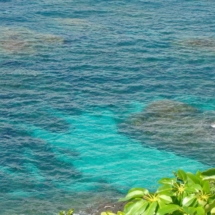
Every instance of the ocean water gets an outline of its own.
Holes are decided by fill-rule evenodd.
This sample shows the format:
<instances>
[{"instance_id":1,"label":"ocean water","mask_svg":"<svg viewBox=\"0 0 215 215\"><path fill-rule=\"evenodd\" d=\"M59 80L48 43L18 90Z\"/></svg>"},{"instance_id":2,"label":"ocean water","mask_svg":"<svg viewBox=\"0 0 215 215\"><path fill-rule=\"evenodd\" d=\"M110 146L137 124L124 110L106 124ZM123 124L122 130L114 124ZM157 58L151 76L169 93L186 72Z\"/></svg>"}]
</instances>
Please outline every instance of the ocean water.
<instances>
[{"instance_id":1,"label":"ocean water","mask_svg":"<svg viewBox=\"0 0 215 215\"><path fill-rule=\"evenodd\" d=\"M175 1L137 0L130 1L76 0L67 1L55 0L37 1L25 0L0 0L0 183L0 206L2 215L14 214L54 215L60 210L73 207L77 211L96 206L102 202L113 201L125 194L129 188L137 186L146 187L152 190L157 186L157 181L160 177L171 176L172 172L179 168L193 172L214 166L215 154L215 130L209 126L215 122L215 2L210 0ZM132 135L131 133L121 129L121 125L130 117L143 111L155 102L164 100L183 103L197 109L198 115L189 115L189 129L186 124L186 119L182 117L173 124L181 124L176 130L166 126L164 121L153 121L148 129L155 135L144 133ZM189 135L189 142L185 138Z\"/></svg>"}]
</instances>

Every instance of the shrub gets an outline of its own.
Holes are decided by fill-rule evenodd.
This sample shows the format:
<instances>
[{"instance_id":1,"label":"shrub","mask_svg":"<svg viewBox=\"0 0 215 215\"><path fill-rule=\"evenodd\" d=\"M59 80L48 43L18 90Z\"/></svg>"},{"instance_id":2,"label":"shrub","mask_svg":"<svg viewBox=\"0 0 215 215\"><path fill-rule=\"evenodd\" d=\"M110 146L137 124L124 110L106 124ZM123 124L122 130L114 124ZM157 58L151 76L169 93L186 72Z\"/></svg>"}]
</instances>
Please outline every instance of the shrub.
<instances>
[{"instance_id":1,"label":"shrub","mask_svg":"<svg viewBox=\"0 0 215 215\"><path fill-rule=\"evenodd\" d=\"M210 169L203 172L199 171L195 174L181 170L176 171L173 178L163 178L158 181L160 185L155 192L151 192L144 188L134 188L130 189L125 197L118 201L125 201L127 202L123 210L124 211L118 211L117 214L110 211L102 212L101 215L215 215L215 169ZM72 213L62 213L58 215L73 215L73 210Z\"/></svg>"},{"instance_id":2,"label":"shrub","mask_svg":"<svg viewBox=\"0 0 215 215\"><path fill-rule=\"evenodd\" d=\"M74 209L71 209L69 210L67 212L65 211L61 211L60 210L59 215L73 215L74 211Z\"/></svg>"}]
</instances>

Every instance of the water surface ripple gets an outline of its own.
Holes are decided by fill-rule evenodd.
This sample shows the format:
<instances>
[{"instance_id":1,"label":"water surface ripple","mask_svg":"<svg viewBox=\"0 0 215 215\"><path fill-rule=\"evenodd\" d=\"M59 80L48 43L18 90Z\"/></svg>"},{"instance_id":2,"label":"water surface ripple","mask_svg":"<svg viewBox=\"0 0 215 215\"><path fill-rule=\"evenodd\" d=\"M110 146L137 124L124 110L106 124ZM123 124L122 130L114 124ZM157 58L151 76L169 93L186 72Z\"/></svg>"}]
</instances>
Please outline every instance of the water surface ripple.
<instances>
[{"instance_id":1,"label":"water surface ripple","mask_svg":"<svg viewBox=\"0 0 215 215\"><path fill-rule=\"evenodd\" d=\"M113 1L91 0L74 0L70 1L52 0L40 1L0 0L0 142L1 146L0 155L0 206L2 215L15 214L53 215L63 208L75 207L77 211L107 201L116 199L133 186L144 186L153 190L159 177L171 176L171 171L181 168L191 171L208 168L214 165L214 132L210 125L215 123L215 60L215 29L213 21L215 17L215 2L210 0L201 1L169 0L163 2L154 0ZM197 110L198 115L190 113L184 117L178 118L177 113L169 118L161 117L152 111L141 129L131 130L123 124L134 116L138 116L144 110L161 101L180 102ZM206 152L207 156L202 156L202 152ZM202 132L197 135L196 129ZM186 120L191 127L187 127ZM188 134L189 138L183 137Z\"/></svg>"}]
</instances>

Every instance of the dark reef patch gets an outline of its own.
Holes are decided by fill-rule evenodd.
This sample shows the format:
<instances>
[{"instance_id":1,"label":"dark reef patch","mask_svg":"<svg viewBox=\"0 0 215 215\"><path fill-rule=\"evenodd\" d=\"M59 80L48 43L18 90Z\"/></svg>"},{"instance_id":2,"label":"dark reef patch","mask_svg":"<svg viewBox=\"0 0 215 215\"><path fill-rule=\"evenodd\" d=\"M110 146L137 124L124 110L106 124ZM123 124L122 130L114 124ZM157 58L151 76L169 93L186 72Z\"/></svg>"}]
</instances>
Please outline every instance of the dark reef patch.
<instances>
[{"instance_id":1,"label":"dark reef patch","mask_svg":"<svg viewBox=\"0 0 215 215\"><path fill-rule=\"evenodd\" d=\"M215 111L205 112L201 111L196 108L184 103L170 100L160 100L151 103L140 113L130 116L122 123L118 124L119 131L129 136L142 142L144 145L157 148L161 150L165 150L173 152L181 156L184 156L196 159L202 162L210 165L214 164L215 156L213 152L215 149L215 130L211 126L215 121Z\"/></svg>"}]
</instances>

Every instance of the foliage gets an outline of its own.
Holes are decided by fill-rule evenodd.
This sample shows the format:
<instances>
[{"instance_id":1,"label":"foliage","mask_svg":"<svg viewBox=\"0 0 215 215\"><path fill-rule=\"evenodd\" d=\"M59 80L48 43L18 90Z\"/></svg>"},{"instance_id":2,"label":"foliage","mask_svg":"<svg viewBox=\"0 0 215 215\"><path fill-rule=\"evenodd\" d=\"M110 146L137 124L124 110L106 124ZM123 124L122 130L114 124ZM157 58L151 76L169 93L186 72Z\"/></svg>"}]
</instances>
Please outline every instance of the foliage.
<instances>
[{"instance_id":1,"label":"foliage","mask_svg":"<svg viewBox=\"0 0 215 215\"><path fill-rule=\"evenodd\" d=\"M71 209L69 210L67 212L65 211L61 211L60 210L59 215L73 215L74 213L74 209Z\"/></svg>"},{"instance_id":2,"label":"foliage","mask_svg":"<svg viewBox=\"0 0 215 215\"><path fill-rule=\"evenodd\" d=\"M174 172L174 178L161 178L158 182L160 185L155 192L151 192L144 188L134 188L130 189L125 197L118 201L125 201L126 203L123 210L116 213L110 211L102 212L101 215L215 215L215 168L209 169L203 172L198 171L195 174L181 170ZM67 212L63 211L60 212L59 215L73 215L74 211L73 208Z\"/></svg>"},{"instance_id":3,"label":"foliage","mask_svg":"<svg viewBox=\"0 0 215 215\"><path fill-rule=\"evenodd\" d=\"M195 174L181 170L176 171L173 178L163 178L159 180L160 187L154 192L150 192L149 190L142 188L133 188L129 191L125 197L118 201L125 201L127 202L122 213L120 210L117 214L110 212L104 212L100 215L164 215L215 215L215 169L210 169L203 172L199 171Z\"/></svg>"},{"instance_id":4,"label":"foliage","mask_svg":"<svg viewBox=\"0 0 215 215\"><path fill-rule=\"evenodd\" d=\"M124 212L120 211L117 212L117 214L110 212L112 211L108 211L106 212L102 212L101 215L124 215Z\"/></svg>"}]
</instances>

